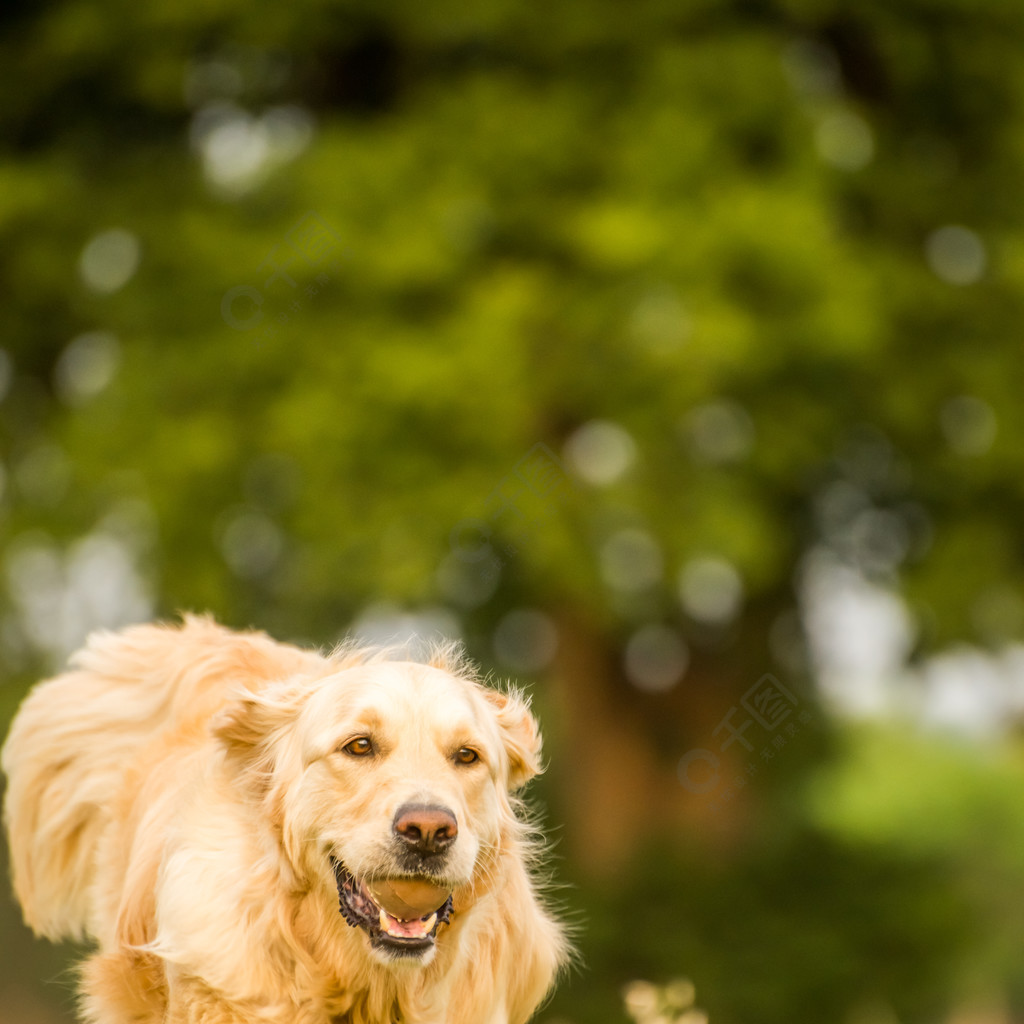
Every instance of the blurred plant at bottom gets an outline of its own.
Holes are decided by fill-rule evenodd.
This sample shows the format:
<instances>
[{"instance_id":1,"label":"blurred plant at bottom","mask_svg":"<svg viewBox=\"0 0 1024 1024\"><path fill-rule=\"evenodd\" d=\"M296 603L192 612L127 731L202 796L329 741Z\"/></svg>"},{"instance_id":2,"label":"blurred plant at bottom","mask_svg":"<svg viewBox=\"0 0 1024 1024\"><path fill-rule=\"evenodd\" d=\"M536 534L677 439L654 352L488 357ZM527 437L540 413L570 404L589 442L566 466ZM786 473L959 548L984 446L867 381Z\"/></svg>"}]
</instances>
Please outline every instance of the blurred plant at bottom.
<instances>
[{"instance_id":1,"label":"blurred plant at bottom","mask_svg":"<svg viewBox=\"0 0 1024 1024\"><path fill-rule=\"evenodd\" d=\"M709 1024L707 1015L694 1007L695 987L689 979L679 978L660 986L646 980L633 980L624 987L622 993L625 1009L635 1024Z\"/></svg>"}]
</instances>

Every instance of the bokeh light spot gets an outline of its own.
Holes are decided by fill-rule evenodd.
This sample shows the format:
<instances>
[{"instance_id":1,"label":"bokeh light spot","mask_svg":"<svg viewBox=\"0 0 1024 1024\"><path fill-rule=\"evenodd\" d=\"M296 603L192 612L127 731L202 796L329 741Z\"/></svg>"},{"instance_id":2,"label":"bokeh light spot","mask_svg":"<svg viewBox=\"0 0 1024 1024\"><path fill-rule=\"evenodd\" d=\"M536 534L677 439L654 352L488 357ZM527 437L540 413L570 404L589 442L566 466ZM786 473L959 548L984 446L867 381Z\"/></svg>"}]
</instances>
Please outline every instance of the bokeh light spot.
<instances>
[{"instance_id":1,"label":"bokeh light spot","mask_svg":"<svg viewBox=\"0 0 1024 1024\"><path fill-rule=\"evenodd\" d=\"M661 550L654 538L646 531L631 527L617 531L606 540L600 550L600 563L602 576L607 585L617 591L633 593L649 589L659 582L663 573L663 560Z\"/></svg>"},{"instance_id":2,"label":"bokeh light spot","mask_svg":"<svg viewBox=\"0 0 1024 1024\"><path fill-rule=\"evenodd\" d=\"M58 396L69 405L81 405L93 398L106 388L116 373L120 358L120 348L116 337L109 332L97 331L80 335L71 341L58 359L54 373L54 384Z\"/></svg>"},{"instance_id":3,"label":"bokeh light spot","mask_svg":"<svg viewBox=\"0 0 1024 1024\"><path fill-rule=\"evenodd\" d=\"M691 560L681 570L679 582L679 594L684 610L693 620L710 625L724 625L732 621L738 613L742 603L744 590L741 577L733 565L723 558L711 556L702 556Z\"/></svg>"},{"instance_id":4,"label":"bokeh light spot","mask_svg":"<svg viewBox=\"0 0 1024 1024\"><path fill-rule=\"evenodd\" d=\"M496 627L493 638L493 646L498 659L517 672L532 673L542 670L550 663L556 652L558 644L557 629L549 616L535 609L515 609L504 616Z\"/></svg>"},{"instance_id":5,"label":"bokeh light spot","mask_svg":"<svg viewBox=\"0 0 1024 1024\"><path fill-rule=\"evenodd\" d=\"M112 293L124 286L137 270L140 259L140 247L137 237L129 231L119 228L114 228L95 235L85 246L79 259L79 271L83 281L93 291L104 294Z\"/></svg>"},{"instance_id":6,"label":"bokeh light spot","mask_svg":"<svg viewBox=\"0 0 1024 1024\"><path fill-rule=\"evenodd\" d=\"M663 693L675 687L684 676L689 663L689 650L678 630L659 624L648 624L635 631L627 642L624 655L624 666L629 681L639 690L649 693Z\"/></svg>"},{"instance_id":7,"label":"bokeh light spot","mask_svg":"<svg viewBox=\"0 0 1024 1024\"><path fill-rule=\"evenodd\" d=\"M283 536L279 528L268 516L253 510L245 510L233 515L224 527L220 540L221 552L230 569L242 579L255 579L266 575L276 566L283 550Z\"/></svg>"},{"instance_id":8,"label":"bokeh light spot","mask_svg":"<svg viewBox=\"0 0 1024 1024\"><path fill-rule=\"evenodd\" d=\"M416 661L426 660L437 643L458 640L460 636L460 623L456 615L448 609L434 606L407 610L389 601L380 601L367 606L352 625L351 634L359 643L390 649L396 657L403 656Z\"/></svg>"},{"instance_id":9,"label":"bokeh light spot","mask_svg":"<svg viewBox=\"0 0 1024 1024\"><path fill-rule=\"evenodd\" d=\"M616 423L602 420L593 420L584 424L571 434L565 444L564 455L569 468L576 476L593 485L608 485L622 477L635 460L636 446L630 434Z\"/></svg>"},{"instance_id":10,"label":"bokeh light spot","mask_svg":"<svg viewBox=\"0 0 1024 1024\"><path fill-rule=\"evenodd\" d=\"M231 105L224 105L218 110L219 116L202 135L201 150L206 175L213 184L229 189L244 191L255 182L269 159L270 147L265 126L247 112Z\"/></svg>"},{"instance_id":11,"label":"bokeh light spot","mask_svg":"<svg viewBox=\"0 0 1024 1024\"><path fill-rule=\"evenodd\" d=\"M792 88L798 93L809 98L829 97L838 94L842 85L840 66L836 54L830 47L809 39L798 39L787 45L782 54L783 69Z\"/></svg>"},{"instance_id":12,"label":"bokeh light spot","mask_svg":"<svg viewBox=\"0 0 1024 1024\"><path fill-rule=\"evenodd\" d=\"M680 349L688 339L692 330L690 318L674 289L664 286L647 291L637 303L630 316L629 333L637 343L651 352L660 353L670 353Z\"/></svg>"},{"instance_id":13,"label":"bokeh light spot","mask_svg":"<svg viewBox=\"0 0 1024 1024\"><path fill-rule=\"evenodd\" d=\"M841 170L853 172L861 169L871 162L875 151L874 138L870 127L864 118L850 111L835 111L822 118L815 131L815 142L819 154L824 161Z\"/></svg>"},{"instance_id":14,"label":"bokeh light spot","mask_svg":"<svg viewBox=\"0 0 1024 1024\"><path fill-rule=\"evenodd\" d=\"M138 565L139 552L125 539L101 529L82 537L66 551L61 551L50 537L37 531L15 537L4 556L7 584L16 616L16 627L28 646L45 655L55 665L61 664L93 629L112 628L150 618L153 612L150 588Z\"/></svg>"},{"instance_id":15,"label":"bokeh light spot","mask_svg":"<svg viewBox=\"0 0 1024 1024\"><path fill-rule=\"evenodd\" d=\"M483 551L483 557L468 559L459 551L450 552L442 560L436 572L436 585L444 599L463 609L471 609L484 605L494 594L501 579L501 561L489 545Z\"/></svg>"},{"instance_id":16,"label":"bokeh light spot","mask_svg":"<svg viewBox=\"0 0 1024 1024\"><path fill-rule=\"evenodd\" d=\"M681 429L692 456L696 461L714 465L740 461L748 455L753 447L755 436L753 421L742 405L730 399L719 399L694 407L684 419Z\"/></svg>"},{"instance_id":17,"label":"bokeh light spot","mask_svg":"<svg viewBox=\"0 0 1024 1024\"><path fill-rule=\"evenodd\" d=\"M981 456L990 450L997 433L997 420L993 409L988 403L974 396L962 395L948 400L940 411L940 425L947 442L955 453L962 456Z\"/></svg>"},{"instance_id":18,"label":"bokeh light spot","mask_svg":"<svg viewBox=\"0 0 1024 1024\"><path fill-rule=\"evenodd\" d=\"M230 101L215 101L196 110L190 129L190 142L201 158L207 181L219 192L229 197L240 196L252 190L262 182L272 168L293 159L306 149L314 135L314 118L308 111L297 105L274 106L258 117Z\"/></svg>"},{"instance_id":19,"label":"bokeh light spot","mask_svg":"<svg viewBox=\"0 0 1024 1024\"><path fill-rule=\"evenodd\" d=\"M987 252L983 241L977 233L961 225L947 225L937 229L928 235L925 244L925 254L928 265L937 276L947 283L963 286L977 282L984 275L987 265Z\"/></svg>"}]
</instances>

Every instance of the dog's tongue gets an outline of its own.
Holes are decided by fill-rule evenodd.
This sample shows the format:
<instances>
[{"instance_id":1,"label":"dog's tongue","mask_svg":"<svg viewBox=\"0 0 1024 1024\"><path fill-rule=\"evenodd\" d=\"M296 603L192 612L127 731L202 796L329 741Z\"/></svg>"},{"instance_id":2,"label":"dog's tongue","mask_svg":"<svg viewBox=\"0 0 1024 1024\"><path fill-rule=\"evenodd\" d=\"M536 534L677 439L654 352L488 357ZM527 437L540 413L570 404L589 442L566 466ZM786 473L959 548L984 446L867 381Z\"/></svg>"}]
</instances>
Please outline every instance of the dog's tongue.
<instances>
[{"instance_id":1,"label":"dog's tongue","mask_svg":"<svg viewBox=\"0 0 1024 1024\"><path fill-rule=\"evenodd\" d=\"M424 918L408 921L399 920L380 907L380 926L382 930L393 937L410 938L421 938L429 934L437 922L437 914L433 913Z\"/></svg>"}]
</instances>

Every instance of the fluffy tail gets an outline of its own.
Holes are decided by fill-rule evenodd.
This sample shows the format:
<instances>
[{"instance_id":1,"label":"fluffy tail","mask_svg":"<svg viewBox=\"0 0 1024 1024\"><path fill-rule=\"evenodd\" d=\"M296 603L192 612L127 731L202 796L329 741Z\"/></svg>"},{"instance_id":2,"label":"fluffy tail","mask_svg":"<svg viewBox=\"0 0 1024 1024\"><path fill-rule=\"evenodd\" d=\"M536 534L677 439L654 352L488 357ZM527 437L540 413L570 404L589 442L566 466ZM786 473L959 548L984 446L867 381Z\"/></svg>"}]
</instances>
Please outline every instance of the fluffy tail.
<instances>
[{"instance_id":1,"label":"fluffy tail","mask_svg":"<svg viewBox=\"0 0 1024 1024\"><path fill-rule=\"evenodd\" d=\"M71 661L71 671L37 686L19 707L0 757L8 781L3 813L8 831L14 889L28 925L38 934L52 939L84 937L89 931L91 895L96 850L131 777L133 762L167 730L201 732L210 716L241 681L255 687L260 679L277 678L308 668L314 654L274 643L263 635L231 633L205 618L186 617L181 627L137 626L115 634L95 633Z\"/></svg>"}]
</instances>

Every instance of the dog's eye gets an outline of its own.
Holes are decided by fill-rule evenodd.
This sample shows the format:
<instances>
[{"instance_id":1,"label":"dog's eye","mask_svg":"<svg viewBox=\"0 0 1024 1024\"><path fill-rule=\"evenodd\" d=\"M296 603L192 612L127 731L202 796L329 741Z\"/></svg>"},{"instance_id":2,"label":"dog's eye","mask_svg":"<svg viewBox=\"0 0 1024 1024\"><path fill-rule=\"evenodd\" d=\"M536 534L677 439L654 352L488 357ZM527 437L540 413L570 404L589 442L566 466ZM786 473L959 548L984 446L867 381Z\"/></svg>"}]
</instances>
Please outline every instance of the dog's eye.
<instances>
[{"instance_id":1,"label":"dog's eye","mask_svg":"<svg viewBox=\"0 0 1024 1024\"><path fill-rule=\"evenodd\" d=\"M342 751L353 756L362 757L372 754L374 749L372 742L368 737L357 737L346 744L342 747Z\"/></svg>"},{"instance_id":2,"label":"dog's eye","mask_svg":"<svg viewBox=\"0 0 1024 1024\"><path fill-rule=\"evenodd\" d=\"M454 759L458 764L467 765L475 763L479 760L479 755L476 751L469 747L462 747L456 753Z\"/></svg>"}]
</instances>

